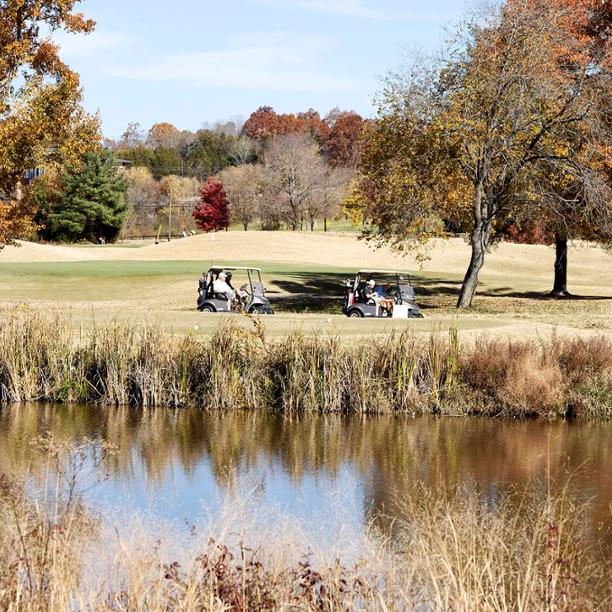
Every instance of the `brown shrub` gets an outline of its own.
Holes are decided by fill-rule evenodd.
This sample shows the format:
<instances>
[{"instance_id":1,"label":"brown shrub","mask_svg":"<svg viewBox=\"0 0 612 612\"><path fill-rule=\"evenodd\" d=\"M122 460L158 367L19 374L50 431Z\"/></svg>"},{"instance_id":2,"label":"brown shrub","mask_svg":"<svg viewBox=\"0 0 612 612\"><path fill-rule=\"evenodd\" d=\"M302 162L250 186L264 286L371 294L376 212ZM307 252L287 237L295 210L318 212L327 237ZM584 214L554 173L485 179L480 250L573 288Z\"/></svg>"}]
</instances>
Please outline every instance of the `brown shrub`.
<instances>
[{"instance_id":1,"label":"brown shrub","mask_svg":"<svg viewBox=\"0 0 612 612\"><path fill-rule=\"evenodd\" d=\"M570 385L577 385L586 383L593 377L604 378L612 378L612 342L603 336L587 338L554 338L551 347L551 351L555 356L563 373Z\"/></svg>"},{"instance_id":2,"label":"brown shrub","mask_svg":"<svg viewBox=\"0 0 612 612\"><path fill-rule=\"evenodd\" d=\"M536 415L550 417L562 413L566 388L563 375L558 364L551 353L542 349L534 342L505 342L497 340L484 340L477 342L475 350L464 358L462 366L462 373L468 383L473 389L482 393L495 402L501 410L514 416Z\"/></svg>"}]
</instances>

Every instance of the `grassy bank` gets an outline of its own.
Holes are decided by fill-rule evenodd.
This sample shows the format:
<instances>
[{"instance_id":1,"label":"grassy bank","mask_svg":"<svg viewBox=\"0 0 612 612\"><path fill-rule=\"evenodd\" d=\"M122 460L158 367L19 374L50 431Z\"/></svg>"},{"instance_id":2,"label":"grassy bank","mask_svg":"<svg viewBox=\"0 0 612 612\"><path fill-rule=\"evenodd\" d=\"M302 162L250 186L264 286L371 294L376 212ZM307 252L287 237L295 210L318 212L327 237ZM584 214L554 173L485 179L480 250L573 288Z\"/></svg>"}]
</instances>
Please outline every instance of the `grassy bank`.
<instances>
[{"instance_id":1,"label":"grassy bank","mask_svg":"<svg viewBox=\"0 0 612 612\"><path fill-rule=\"evenodd\" d=\"M515 417L532 416L547 417L609 418L612 414L612 341L601 336L584 339L554 338L544 341L483 340L461 347L454 332L425 337L407 333L371 337L354 346L345 346L337 336L322 334L312 337L294 333L281 342L270 341L261 323L253 318L251 329L225 324L207 341L168 335L160 327L112 323L75 336L66 317L51 318L25 312L17 312L7 317L0 331L0 400L6 402L39 401L62 402L87 402L148 407L196 406L208 409L273 409L285 412L334 412L484 415Z\"/></svg>"},{"instance_id":2,"label":"grassy bank","mask_svg":"<svg viewBox=\"0 0 612 612\"><path fill-rule=\"evenodd\" d=\"M395 526L396 537L392 543L380 538L374 528L365 531L349 553L341 541L309 540L317 526L296 524L295 518L277 516L272 527L261 525L254 500L228 498L213 524L192 526L191 535L181 537L166 525L134 518L117 528L110 517L93 514L83 502L82 491L91 486L91 475L83 480L83 459L94 451L90 443L63 447L49 437L32 441L48 466L45 492L35 493L14 477L0 476L0 510L4 519L0 524L0 604L4 610L186 610L324 610L349 609L412 610L605 610L610 602L609 565L597 545L585 545L584 508L564 492L552 494L536 484L523 491L497 496L494 503L472 490L437 491L422 485L418 494L405 499ZM94 467L103 475L105 463L114 450L107 446L96 450Z\"/></svg>"}]
</instances>

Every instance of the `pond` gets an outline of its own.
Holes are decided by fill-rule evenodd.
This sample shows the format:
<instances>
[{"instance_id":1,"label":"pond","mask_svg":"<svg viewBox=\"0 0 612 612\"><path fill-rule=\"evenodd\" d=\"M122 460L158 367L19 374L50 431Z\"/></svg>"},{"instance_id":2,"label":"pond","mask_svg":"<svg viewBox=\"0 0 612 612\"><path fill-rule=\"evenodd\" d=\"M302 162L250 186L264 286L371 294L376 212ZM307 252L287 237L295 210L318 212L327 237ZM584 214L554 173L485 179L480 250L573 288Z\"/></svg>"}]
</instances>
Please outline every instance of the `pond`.
<instances>
[{"instance_id":1,"label":"pond","mask_svg":"<svg viewBox=\"0 0 612 612\"><path fill-rule=\"evenodd\" d=\"M572 493L589 504L589 532L605 541L608 554L612 547L610 532L610 504L612 500L612 423L501 421L493 419L378 416L303 415L291 417L259 412L210 413L193 410L160 410L110 409L96 406L30 405L0 407L0 472L28 473L36 477L37 465L30 441L49 431L58 440L110 440L118 450L109 460L108 477L86 495L104 511L143 512L156 518L189 524L215 512L228 492L257 491L259 512L278 512L334 529L334 516L358 530L373 522L390 533L397 504L421 481L441 492L454 484L476 487L491 504L503 490L538 483L543 488L564 486L569 473Z\"/></svg>"}]
</instances>

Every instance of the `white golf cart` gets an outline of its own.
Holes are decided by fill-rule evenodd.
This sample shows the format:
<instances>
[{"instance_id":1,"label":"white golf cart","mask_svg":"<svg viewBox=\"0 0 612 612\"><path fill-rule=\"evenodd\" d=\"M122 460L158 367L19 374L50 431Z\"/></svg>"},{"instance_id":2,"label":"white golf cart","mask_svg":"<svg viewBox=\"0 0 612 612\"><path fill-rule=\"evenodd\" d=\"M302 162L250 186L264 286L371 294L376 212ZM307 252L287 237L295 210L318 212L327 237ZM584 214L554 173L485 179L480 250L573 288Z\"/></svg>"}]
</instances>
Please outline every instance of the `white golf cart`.
<instances>
[{"instance_id":1,"label":"white golf cart","mask_svg":"<svg viewBox=\"0 0 612 612\"><path fill-rule=\"evenodd\" d=\"M409 276L406 272L390 271L363 270L357 272L354 279L346 280L342 311L347 316L353 318L424 318L415 300L415 293Z\"/></svg>"}]
</instances>

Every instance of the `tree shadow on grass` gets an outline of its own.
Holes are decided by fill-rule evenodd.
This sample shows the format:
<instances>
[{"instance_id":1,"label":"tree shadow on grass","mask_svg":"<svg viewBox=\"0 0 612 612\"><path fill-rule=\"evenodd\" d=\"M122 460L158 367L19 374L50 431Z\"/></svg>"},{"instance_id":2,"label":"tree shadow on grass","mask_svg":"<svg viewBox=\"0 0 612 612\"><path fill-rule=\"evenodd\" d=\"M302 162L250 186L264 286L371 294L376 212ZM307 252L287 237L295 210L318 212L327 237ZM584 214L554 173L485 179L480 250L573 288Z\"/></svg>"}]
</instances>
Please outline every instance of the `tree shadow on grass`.
<instances>
[{"instance_id":1,"label":"tree shadow on grass","mask_svg":"<svg viewBox=\"0 0 612 612\"><path fill-rule=\"evenodd\" d=\"M300 313L310 312L335 314L340 313L345 281L354 278L349 273L311 272L304 271L283 275L270 275L270 279L278 289L269 291L269 297L281 311ZM459 294L462 284L461 280L454 280L438 277L427 277L411 276L416 295L416 300L422 310L433 310L453 305ZM477 290L476 297L517 299L526 300L538 300L542 302L561 303L567 301L591 301L612 300L612 296L573 295L562 298L551 296L547 291L518 291L511 287L502 287Z\"/></svg>"},{"instance_id":2,"label":"tree shadow on grass","mask_svg":"<svg viewBox=\"0 0 612 612\"><path fill-rule=\"evenodd\" d=\"M283 310L291 312L318 312L337 313L341 312L341 303L344 292L344 284L346 280L355 278L345 273L311 272L297 272L283 276L270 275L268 278L280 291L268 290L269 298ZM419 298L443 297L456 298L462 282L438 278L423 278L413 277L412 281L416 294L416 300L423 309L435 308L434 305L419 302Z\"/></svg>"}]
</instances>

